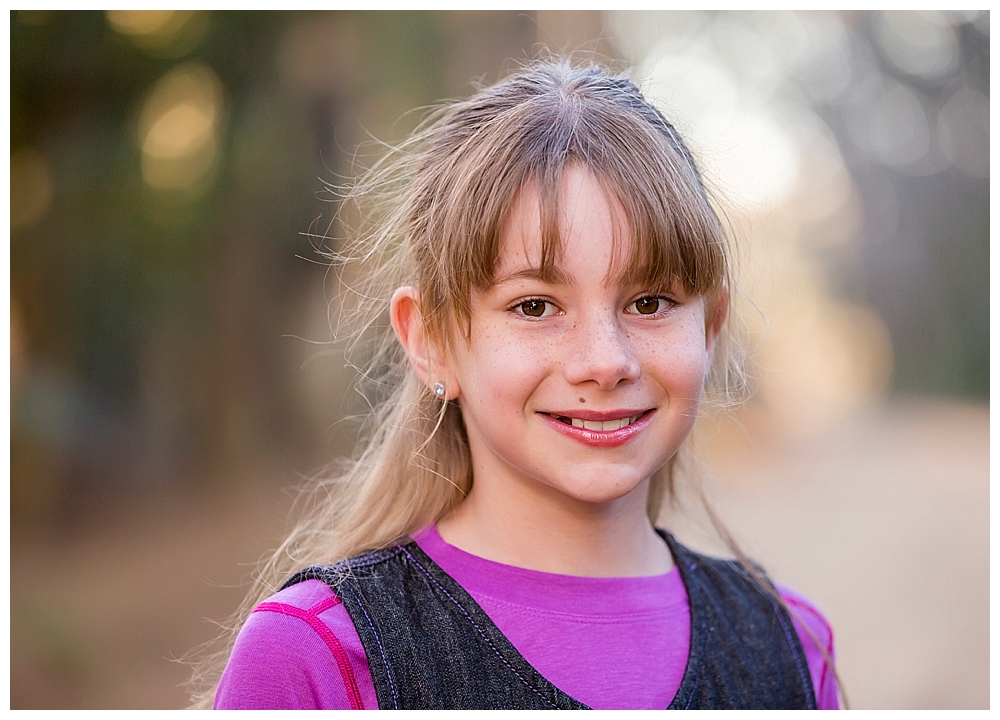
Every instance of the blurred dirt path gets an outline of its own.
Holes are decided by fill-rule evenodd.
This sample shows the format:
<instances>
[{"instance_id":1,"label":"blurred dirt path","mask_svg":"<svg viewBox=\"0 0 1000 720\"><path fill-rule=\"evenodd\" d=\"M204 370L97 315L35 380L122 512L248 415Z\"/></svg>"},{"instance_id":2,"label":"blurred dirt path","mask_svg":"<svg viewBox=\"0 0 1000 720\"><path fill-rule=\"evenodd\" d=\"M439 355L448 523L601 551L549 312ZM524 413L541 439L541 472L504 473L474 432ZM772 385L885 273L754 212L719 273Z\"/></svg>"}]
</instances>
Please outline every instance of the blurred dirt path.
<instances>
[{"instance_id":1,"label":"blurred dirt path","mask_svg":"<svg viewBox=\"0 0 1000 720\"><path fill-rule=\"evenodd\" d=\"M839 666L855 708L989 708L989 415L987 407L942 403L896 403L810 443L737 449L719 456L708 490L724 519L752 555L762 561L776 579L802 591L822 608L834 625ZM280 536L290 500L281 487L262 485L241 497L192 507L180 501L119 509L115 520L68 544L37 539L29 543L11 541L11 708L173 708L185 706L186 667L170 661L211 637L215 629L203 618L223 619L238 605L257 557ZM694 545L712 546L697 525L673 526Z\"/></svg>"},{"instance_id":2,"label":"blurred dirt path","mask_svg":"<svg viewBox=\"0 0 1000 720\"><path fill-rule=\"evenodd\" d=\"M188 667L175 661L217 634L216 622L224 621L237 608L249 586L249 578L263 552L279 542L291 497L279 487L262 487L241 497L193 504L188 500L167 497L116 508L117 519L93 530L89 536L66 541L37 539L32 545L11 547L11 708L182 708L189 703L183 684L190 675Z\"/></svg>"}]
</instances>

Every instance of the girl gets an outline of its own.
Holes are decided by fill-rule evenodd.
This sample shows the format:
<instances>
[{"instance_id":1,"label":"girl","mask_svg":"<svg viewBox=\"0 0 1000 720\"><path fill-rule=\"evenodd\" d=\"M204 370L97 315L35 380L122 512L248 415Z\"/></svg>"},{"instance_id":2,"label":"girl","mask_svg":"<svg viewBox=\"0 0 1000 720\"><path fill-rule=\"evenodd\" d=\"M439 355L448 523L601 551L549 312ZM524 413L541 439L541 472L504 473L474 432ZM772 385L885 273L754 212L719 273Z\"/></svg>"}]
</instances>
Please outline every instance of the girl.
<instances>
[{"instance_id":1,"label":"girl","mask_svg":"<svg viewBox=\"0 0 1000 720\"><path fill-rule=\"evenodd\" d=\"M364 333L388 312L394 336L374 352L367 378L386 389L362 454L338 478L322 483L314 512L280 549L265 574L285 582L273 597L260 580L213 697L216 708L568 708L837 707L832 638L827 622L806 600L786 589L776 590L754 564L699 556L653 525L672 486L704 393L730 397L739 378L728 333L730 254L692 156L671 124L628 81L597 68L542 61L437 112L409 142L352 189L351 199L380 202L375 221L338 260L357 259L369 275L355 310Z\"/></svg>"}]
</instances>

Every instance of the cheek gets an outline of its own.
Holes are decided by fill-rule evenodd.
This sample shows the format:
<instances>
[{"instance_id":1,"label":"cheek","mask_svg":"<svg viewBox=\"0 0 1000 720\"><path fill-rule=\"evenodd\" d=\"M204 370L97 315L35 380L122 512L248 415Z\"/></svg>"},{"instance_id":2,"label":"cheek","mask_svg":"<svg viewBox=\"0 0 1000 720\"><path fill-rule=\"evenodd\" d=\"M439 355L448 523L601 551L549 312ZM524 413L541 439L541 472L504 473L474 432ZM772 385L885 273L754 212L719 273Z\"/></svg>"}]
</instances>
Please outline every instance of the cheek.
<instances>
[{"instance_id":1,"label":"cheek","mask_svg":"<svg viewBox=\"0 0 1000 720\"><path fill-rule=\"evenodd\" d=\"M682 340L673 344L663 352L658 381L667 397L668 417L672 424L675 442L672 446L675 450L691 431L701 411L701 401L704 388L704 380L707 370L706 353L703 333L691 333Z\"/></svg>"},{"instance_id":2,"label":"cheek","mask_svg":"<svg viewBox=\"0 0 1000 720\"><path fill-rule=\"evenodd\" d=\"M484 325L475 331L461 364L464 381L462 385L466 401L481 405L493 405L495 410L500 410L499 404L506 400L523 396L531 392L545 376L546 360L549 356L539 342L526 342L515 333L511 333L504 328Z\"/></svg>"},{"instance_id":3,"label":"cheek","mask_svg":"<svg viewBox=\"0 0 1000 720\"><path fill-rule=\"evenodd\" d=\"M696 323L686 323L684 327L657 342L650 344L646 351L650 366L654 368L664 385L676 395L697 398L704 383L704 378L709 369L709 355L706 349L704 330Z\"/></svg>"}]
</instances>

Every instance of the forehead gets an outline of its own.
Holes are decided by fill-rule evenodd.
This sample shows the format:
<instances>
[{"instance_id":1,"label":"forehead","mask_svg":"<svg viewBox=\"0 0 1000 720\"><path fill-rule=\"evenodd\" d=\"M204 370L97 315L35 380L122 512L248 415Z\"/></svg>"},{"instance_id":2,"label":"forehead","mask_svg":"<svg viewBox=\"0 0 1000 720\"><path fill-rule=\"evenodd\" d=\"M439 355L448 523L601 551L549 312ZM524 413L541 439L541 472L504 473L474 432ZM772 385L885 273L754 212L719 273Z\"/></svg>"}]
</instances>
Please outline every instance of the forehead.
<instances>
[{"instance_id":1,"label":"forehead","mask_svg":"<svg viewBox=\"0 0 1000 720\"><path fill-rule=\"evenodd\" d=\"M593 173L579 166L565 168L559 181L557 191L547 198L537 182L530 181L522 188L509 208L503 228L493 281L498 284L513 276L535 276L545 280L562 281L581 273L591 275L596 270L601 270L604 284L614 283L628 266L632 242L630 225L622 206Z\"/></svg>"}]
</instances>

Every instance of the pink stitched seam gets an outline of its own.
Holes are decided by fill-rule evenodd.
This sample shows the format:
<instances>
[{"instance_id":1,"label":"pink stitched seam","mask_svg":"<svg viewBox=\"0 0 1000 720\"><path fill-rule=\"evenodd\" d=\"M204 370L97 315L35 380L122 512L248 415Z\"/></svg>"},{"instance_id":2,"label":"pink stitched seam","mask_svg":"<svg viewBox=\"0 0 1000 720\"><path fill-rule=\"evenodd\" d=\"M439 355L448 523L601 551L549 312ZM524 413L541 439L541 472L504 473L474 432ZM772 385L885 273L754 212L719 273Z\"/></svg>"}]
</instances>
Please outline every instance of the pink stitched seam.
<instances>
[{"instance_id":1,"label":"pink stitched seam","mask_svg":"<svg viewBox=\"0 0 1000 720\"><path fill-rule=\"evenodd\" d=\"M826 650L827 654L832 657L833 647L833 630L818 612L807 604L787 596L782 596L786 603L793 605L807 612L815 618L826 630L829 636L829 641ZM820 677L820 686L822 687L826 685L829 665L824 659L823 666ZM805 624L804 620L799 620Z\"/></svg>"},{"instance_id":2,"label":"pink stitched seam","mask_svg":"<svg viewBox=\"0 0 1000 720\"><path fill-rule=\"evenodd\" d=\"M306 610L282 603L270 602L264 602L257 606L253 612L265 611L273 612L298 618L306 622L320 636L332 653L335 659L351 705L351 709L364 709L355 677L345 650L337 637L330 629L317 615L321 612L340 603L339 597L332 596Z\"/></svg>"},{"instance_id":3,"label":"pink stitched seam","mask_svg":"<svg viewBox=\"0 0 1000 720\"><path fill-rule=\"evenodd\" d=\"M309 613L317 615L334 606L340 604L341 601L339 597L335 595L330 595L308 609Z\"/></svg>"}]
</instances>

